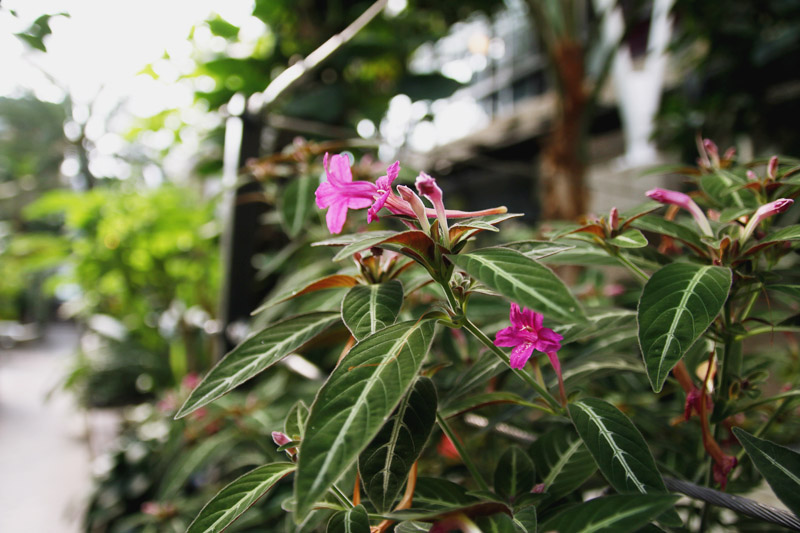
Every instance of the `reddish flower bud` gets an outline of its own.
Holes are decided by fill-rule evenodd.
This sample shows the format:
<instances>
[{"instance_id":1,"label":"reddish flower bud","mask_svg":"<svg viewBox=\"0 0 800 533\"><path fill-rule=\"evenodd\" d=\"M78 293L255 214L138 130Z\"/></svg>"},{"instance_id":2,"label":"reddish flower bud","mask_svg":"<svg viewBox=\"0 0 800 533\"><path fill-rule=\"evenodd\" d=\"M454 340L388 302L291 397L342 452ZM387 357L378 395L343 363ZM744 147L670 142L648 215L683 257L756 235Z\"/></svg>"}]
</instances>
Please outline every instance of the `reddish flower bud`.
<instances>
[{"instance_id":1,"label":"reddish flower bud","mask_svg":"<svg viewBox=\"0 0 800 533\"><path fill-rule=\"evenodd\" d=\"M646 196L661 203L670 204L678 206L689 211L695 219L698 225L706 236L714 236L707 218L703 212L695 202L687 195L683 193L659 188L657 188L646 192Z\"/></svg>"},{"instance_id":2,"label":"reddish flower bud","mask_svg":"<svg viewBox=\"0 0 800 533\"><path fill-rule=\"evenodd\" d=\"M777 176L778 160L777 156L772 156L769 161L767 167L767 174L770 180L775 180Z\"/></svg>"}]
</instances>

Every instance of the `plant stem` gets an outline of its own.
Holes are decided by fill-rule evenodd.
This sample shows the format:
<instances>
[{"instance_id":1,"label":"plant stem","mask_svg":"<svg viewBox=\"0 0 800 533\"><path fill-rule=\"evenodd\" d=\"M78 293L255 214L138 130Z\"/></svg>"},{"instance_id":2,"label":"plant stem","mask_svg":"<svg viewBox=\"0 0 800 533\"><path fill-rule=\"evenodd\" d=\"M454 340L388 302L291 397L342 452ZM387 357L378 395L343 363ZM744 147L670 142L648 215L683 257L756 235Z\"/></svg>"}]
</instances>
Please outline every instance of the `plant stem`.
<instances>
[{"instance_id":1,"label":"plant stem","mask_svg":"<svg viewBox=\"0 0 800 533\"><path fill-rule=\"evenodd\" d=\"M521 379L531 386L542 396L550 406L554 414L560 411L562 407L558 400L553 396L528 373L520 369L516 369L512 368L512 371ZM480 329L467 319L465 319L464 327L474 335L482 344L488 348L504 363L509 364L509 357L493 343Z\"/></svg>"},{"instance_id":2,"label":"plant stem","mask_svg":"<svg viewBox=\"0 0 800 533\"><path fill-rule=\"evenodd\" d=\"M436 417L437 421L442 430L453 444L462 460L481 490L490 491L490 489L488 485L481 475L476 466L464 449L461 443L440 413L437 410Z\"/></svg>"},{"instance_id":3,"label":"plant stem","mask_svg":"<svg viewBox=\"0 0 800 533\"><path fill-rule=\"evenodd\" d=\"M346 496L335 484L331 486L331 491L339 502L346 508L354 508L353 504L347 496Z\"/></svg>"},{"instance_id":4,"label":"plant stem","mask_svg":"<svg viewBox=\"0 0 800 533\"><path fill-rule=\"evenodd\" d=\"M622 254L617 251L614 256L633 273L646 283L649 279L649 276L633 263Z\"/></svg>"},{"instance_id":5,"label":"plant stem","mask_svg":"<svg viewBox=\"0 0 800 533\"><path fill-rule=\"evenodd\" d=\"M786 332L793 332L795 333L800 332L800 327L794 326L763 326L761 327L753 328L745 333L735 336L733 340L740 341L763 333Z\"/></svg>"}]
</instances>

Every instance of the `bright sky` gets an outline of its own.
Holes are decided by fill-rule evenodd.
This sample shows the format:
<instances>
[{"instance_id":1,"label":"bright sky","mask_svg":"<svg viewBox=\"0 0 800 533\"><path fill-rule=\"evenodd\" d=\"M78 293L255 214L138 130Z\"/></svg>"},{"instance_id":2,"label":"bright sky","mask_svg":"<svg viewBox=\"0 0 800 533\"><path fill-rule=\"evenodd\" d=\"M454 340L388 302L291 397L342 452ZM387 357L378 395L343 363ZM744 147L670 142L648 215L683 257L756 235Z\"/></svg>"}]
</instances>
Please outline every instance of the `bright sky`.
<instances>
[{"instance_id":1,"label":"bright sky","mask_svg":"<svg viewBox=\"0 0 800 533\"><path fill-rule=\"evenodd\" d=\"M193 25L215 12L234 23L247 18L252 8L252 0L138 0L134 2L119 0L3 0L0 12L0 89L0 95L18 94L20 85L33 89L40 99L59 100L62 92L53 86L37 68L44 70L70 91L78 101L91 101L101 87L124 94L134 75L149 63L155 61L166 51L179 57L188 53L187 37ZM51 19L52 34L46 41L48 53L28 52L25 45L12 34L25 30L40 14L66 12L71 16ZM8 10L15 10L20 18L11 16Z\"/></svg>"}]
</instances>

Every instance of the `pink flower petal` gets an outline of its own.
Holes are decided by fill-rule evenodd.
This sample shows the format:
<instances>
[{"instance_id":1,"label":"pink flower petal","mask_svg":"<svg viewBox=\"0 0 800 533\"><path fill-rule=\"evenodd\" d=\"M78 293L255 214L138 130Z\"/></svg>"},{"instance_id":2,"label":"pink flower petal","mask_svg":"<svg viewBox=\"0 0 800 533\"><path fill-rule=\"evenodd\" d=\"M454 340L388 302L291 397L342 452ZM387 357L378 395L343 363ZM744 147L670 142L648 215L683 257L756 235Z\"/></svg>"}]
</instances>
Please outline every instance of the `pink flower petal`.
<instances>
[{"instance_id":1,"label":"pink flower petal","mask_svg":"<svg viewBox=\"0 0 800 533\"><path fill-rule=\"evenodd\" d=\"M519 369L523 368L532 354L533 350L533 346L527 343L516 345L516 347L512 350L510 357L510 364L511 368Z\"/></svg>"},{"instance_id":2,"label":"pink flower petal","mask_svg":"<svg viewBox=\"0 0 800 533\"><path fill-rule=\"evenodd\" d=\"M345 223L348 206L345 202L337 202L332 204L331 204L326 215L326 221L329 231L333 234L337 234L341 232Z\"/></svg>"}]
</instances>

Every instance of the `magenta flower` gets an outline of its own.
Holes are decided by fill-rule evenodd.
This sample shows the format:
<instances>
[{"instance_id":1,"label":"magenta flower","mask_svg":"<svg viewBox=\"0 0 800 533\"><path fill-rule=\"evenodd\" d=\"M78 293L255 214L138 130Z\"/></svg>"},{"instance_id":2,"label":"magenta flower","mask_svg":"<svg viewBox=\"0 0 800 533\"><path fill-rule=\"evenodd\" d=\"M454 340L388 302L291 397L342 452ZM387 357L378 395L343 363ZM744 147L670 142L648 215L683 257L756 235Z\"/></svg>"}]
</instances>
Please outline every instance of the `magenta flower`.
<instances>
[{"instance_id":1,"label":"magenta flower","mask_svg":"<svg viewBox=\"0 0 800 533\"><path fill-rule=\"evenodd\" d=\"M795 201L791 199L782 198L763 205L757 209L755 213L750 219L744 229L742 234L741 241L742 243L746 241L758 225L765 219L787 210Z\"/></svg>"},{"instance_id":2,"label":"magenta flower","mask_svg":"<svg viewBox=\"0 0 800 533\"><path fill-rule=\"evenodd\" d=\"M495 345L503 347L513 347L510 359L510 367L518 369L522 369L532 355L534 350L549 354L555 354L561 347L560 342L564 337L548 328L543 327L543 315L528 309L521 309L516 303L512 303L510 313L511 326L501 330L496 334Z\"/></svg>"},{"instance_id":3,"label":"magenta flower","mask_svg":"<svg viewBox=\"0 0 800 533\"><path fill-rule=\"evenodd\" d=\"M399 161L397 161L387 168L387 174L377 179L376 184L378 197L376 197L375 201L370 207L368 211L368 223L379 220L377 214L383 207L392 191L391 187L393 182L398 177L400 166Z\"/></svg>"},{"instance_id":4,"label":"magenta flower","mask_svg":"<svg viewBox=\"0 0 800 533\"><path fill-rule=\"evenodd\" d=\"M326 219L327 225L330 232L336 234L340 233L345 223L348 209L362 209L372 205L379 188L373 183L362 181L353 181L348 157L344 155L335 155L329 158L326 152L323 163L328 181L321 183L315 192L317 206L321 209L328 208Z\"/></svg>"},{"instance_id":5,"label":"magenta flower","mask_svg":"<svg viewBox=\"0 0 800 533\"><path fill-rule=\"evenodd\" d=\"M657 188L646 192L646 196L661 203L676 205L690 212L703 232L707 236L712 237L713 233L707 218L698 205L687 195L683 193L659 188Z\"/></svg>"}]
</instances>

